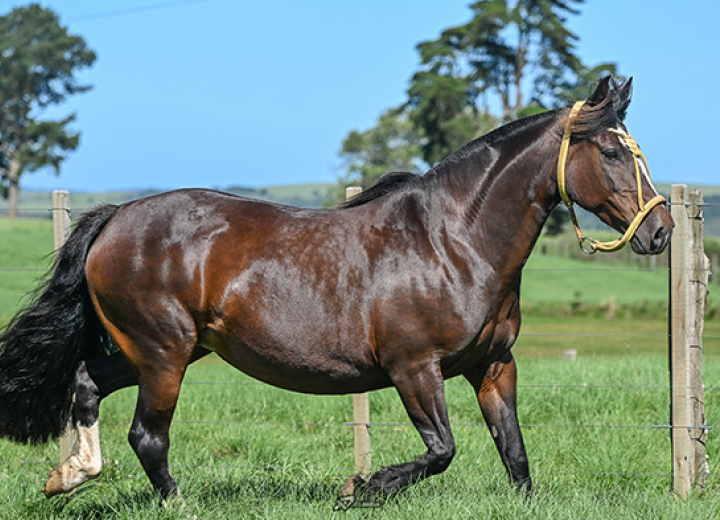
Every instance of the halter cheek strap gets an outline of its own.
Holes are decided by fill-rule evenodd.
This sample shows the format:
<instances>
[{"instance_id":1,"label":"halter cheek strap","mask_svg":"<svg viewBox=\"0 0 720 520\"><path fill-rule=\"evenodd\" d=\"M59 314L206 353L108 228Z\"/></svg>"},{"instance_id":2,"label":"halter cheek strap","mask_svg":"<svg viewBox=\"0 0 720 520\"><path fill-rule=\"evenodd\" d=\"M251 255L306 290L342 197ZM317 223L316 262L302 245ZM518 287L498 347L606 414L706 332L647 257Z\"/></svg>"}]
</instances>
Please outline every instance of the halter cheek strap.
<instances>
[{"instance_id":1,"label":"halter cheek strap","mask_svg":"<svg viewBox=\"0 0 720 520\"><path fill-rule=\"evenodd\" d=\"M642 159L646 172L649 172L646 160L632 136L624 131L616 129L609 129L609 131L617 134L633 155L638 193L638 202L639 210L621 238L608 242L601 242L586 236L581 232L573 206L566 189L565 168L572 132L572 125L574 121L585 102L580 101L575 103L568 117L563 135L557 169L557 179L559 191L562 200L568 209L581 249L588 254L592 254L597 251L610 252L619 250L626 245L634 235L641 223L654 207L667 201L663 196L657 195L647 202L643 202L641 176L639 160ZM589 249L584 245L589 242Z\"/></svg>"}]
</instances>

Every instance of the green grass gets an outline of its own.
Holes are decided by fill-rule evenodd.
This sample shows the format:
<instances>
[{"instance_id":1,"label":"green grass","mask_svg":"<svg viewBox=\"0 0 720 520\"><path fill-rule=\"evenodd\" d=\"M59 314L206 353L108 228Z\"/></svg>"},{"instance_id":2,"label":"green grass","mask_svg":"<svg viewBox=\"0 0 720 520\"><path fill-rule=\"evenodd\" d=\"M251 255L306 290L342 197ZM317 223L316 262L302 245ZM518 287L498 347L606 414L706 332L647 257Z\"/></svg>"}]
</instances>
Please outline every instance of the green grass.
<instances>
[{"instance_id":1,"label":"green grass","mask_svg":"<svg viewBox=\"0 0 720 520\"><path fill-rule=\"evenodd\" d=\"M522 295L523 301L532 304L554 302L570 302L577 301L596 304L613 301L619 304L626 304L644 301L648 302L667 301L667 289L668 277L667 270L650 271L616 268L607 265L573 259L533 254L525 269L523 276Z\"/></svg>"},{"instance_id":2,"label":"green grass","mask_svg":"<svg viewBox=\"0 0 720 520\"><path fill-rule=\"evenodd\" d=\"M53 242L53 230L51 221L23 219L17 220L0 219L0 324L4 323L18 308L21 301L37 284L37 280L41 277L52 262Z\"/></svg>"},{"instance_id":3,"label":"green grass","mask_svg":"<svg viewBox=\"0 0 720 520\"><path fill-rule=\"evenodd\" d=\"M322 397L295 394L258 384L214 358L199 363L189 369L172 430L171 464L186 501L163 511L125 439L137 391L123 390L102 402L101 433L106 468L101 477L70 496L46 500L38 492L57 457L57 446L17 446L0 440L0 460L17 462L0 464L0 518L232 518L499 518L596 519L653 518L712 518L720 508L720 487L713 477L705 494L682 503L670 493L670 447L668 430L651 428L668 422L667 360L662 355L581 357L575 362L523 353L527 346L518 349L520 386L519 409L537 493L532 503L525 503L510 490L493 443L481 419L470 386L458 379L448 382L446 392L458 453L447 472L417 485L378 509L333 513L331 509L337 491L353 468L350 396ZM425 450L392 389L371 394L373 468L419 456ZM706 409L710 424L717 424L720 392L707 390ZM713 355L706 360L708 382L720 376L720 359ZM711 466L718 457L718 444L708 443Z\"/></svg>"}]
</instances>

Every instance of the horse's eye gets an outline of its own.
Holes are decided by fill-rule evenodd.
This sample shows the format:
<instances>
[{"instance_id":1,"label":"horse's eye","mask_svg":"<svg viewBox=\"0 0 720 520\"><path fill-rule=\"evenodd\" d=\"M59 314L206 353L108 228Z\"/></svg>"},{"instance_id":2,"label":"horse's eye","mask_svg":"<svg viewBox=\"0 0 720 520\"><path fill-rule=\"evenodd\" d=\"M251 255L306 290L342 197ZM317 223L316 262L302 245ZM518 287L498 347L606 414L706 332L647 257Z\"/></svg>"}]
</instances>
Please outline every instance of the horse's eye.
<instances>
[{"instance_id":1,"label":"horse's eye","mask_svg":"<svg viewBox=\"0 0 720 520\"><path fill-rule=\"evenodd\" d=\"M620 159L621 156L619 150L615 148L611 148L602 151L603 156L607 159L612 160L616 160Z\"/></svg>"}]
</instances>

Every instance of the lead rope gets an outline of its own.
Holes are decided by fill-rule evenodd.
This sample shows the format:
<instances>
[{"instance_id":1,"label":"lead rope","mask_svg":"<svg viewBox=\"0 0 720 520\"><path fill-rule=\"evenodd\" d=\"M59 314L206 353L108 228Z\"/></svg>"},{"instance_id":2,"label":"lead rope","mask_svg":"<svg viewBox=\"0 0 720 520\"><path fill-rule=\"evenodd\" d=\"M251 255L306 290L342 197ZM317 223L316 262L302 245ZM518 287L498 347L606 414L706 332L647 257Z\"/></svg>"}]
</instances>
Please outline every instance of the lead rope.
<instances>
[{"instance_id":1,"label":"lead rope","mask_svg":"<svg viewBox=\"0 0 720 520\"><path fill-rule=\"evenodd\" d=\"M585 102L580 100L572 108L567 120L562 140L557 170L557 179L560 195L570 215L581 250L587 254L593 254L598 251L609 252L617 251L626 245L634 235L641 223L654 207L667 201L661 194L654 197L646 203L643 201L639 158L643 160L644 167L649 176L649 169L645 158L636 142L629 133L616 129L608 129L613 133L617 134L633 155L638 189L638 202L639 210L621 238L607 242L601 242L584 235L581 230L573 207L573 203L566 192L565 168L572 132L572 124ZM589 245L589 250L585 245L586 241Z\"/></svg>"}]
</instances>

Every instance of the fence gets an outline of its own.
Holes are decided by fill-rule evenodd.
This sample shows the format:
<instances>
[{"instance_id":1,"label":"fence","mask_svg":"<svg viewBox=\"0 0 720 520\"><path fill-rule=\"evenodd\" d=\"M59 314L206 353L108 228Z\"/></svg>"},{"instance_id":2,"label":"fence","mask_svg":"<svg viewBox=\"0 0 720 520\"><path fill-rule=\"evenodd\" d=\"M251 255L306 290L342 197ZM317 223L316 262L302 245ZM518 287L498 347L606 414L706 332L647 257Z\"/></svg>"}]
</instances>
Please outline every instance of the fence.
<instances>
[{"instance_id":1,"label":"fence","mask_svg":"<svg viewBox=\"0 0 720 520\"><path fill-rule=\"evenodd\" d=\"M685 497L693 484L700 485L708 475L708 468L703 454L695 449L700 445L704 446L708 431L713 428L705 425L702 411L697 405L703 402L702 380L691 374L689 366L702 367L702 336L701 313L702 306L691 306L690 301L704 301L702 289L704 283L707 288L708 263L690 263L692 258L696 258L697 244L703 242L696 239L693 246L690 238L679 238L693 230L702 232L701 225L702 198L692 194L687 194L684 188L674 187L670 203L676 223L676 232L670 257L672 265L670 288L672 292L671 307L671 332L669 336L671 348L671 388L673 392L671 423L666 425L575 425L584 428L650 428L670 431L673 450L673 487L679 495ZM355 415L353 422L339 422L313 423L314 425L351 426L358 436L365 435L365 440L356 441L356 472L370 472L370 454L369 433L372 428L398 425L389 423L374 423L370 420L367 401L363 403L357 397L355 402L361 402L356 408L361 415ZM53 214L56 218L56 240L60 240L69 228L69 206L66 193L54 195ZM524 428L568 428L574 425L525 424ZM705 281L696 276L689 281L686 273L705 274ZM534 388L558 388L557 384L534 385ZM65 455L71 441L64 440L61 447ZM595 388L622 388L615 385L599 385ZM644 386L626 384L625 388ZM669 335L657 335L659 341ZM696 294L691 291L692 287L700 290ZM301 425L308 422L296 421Z\"/></svg>"}]
</instances>

